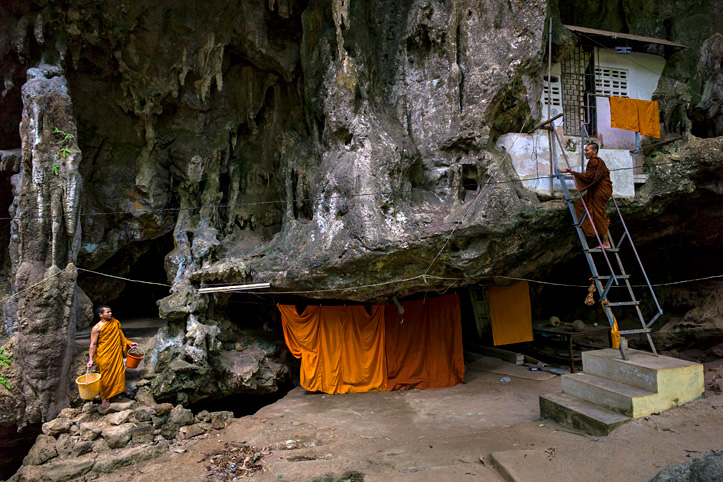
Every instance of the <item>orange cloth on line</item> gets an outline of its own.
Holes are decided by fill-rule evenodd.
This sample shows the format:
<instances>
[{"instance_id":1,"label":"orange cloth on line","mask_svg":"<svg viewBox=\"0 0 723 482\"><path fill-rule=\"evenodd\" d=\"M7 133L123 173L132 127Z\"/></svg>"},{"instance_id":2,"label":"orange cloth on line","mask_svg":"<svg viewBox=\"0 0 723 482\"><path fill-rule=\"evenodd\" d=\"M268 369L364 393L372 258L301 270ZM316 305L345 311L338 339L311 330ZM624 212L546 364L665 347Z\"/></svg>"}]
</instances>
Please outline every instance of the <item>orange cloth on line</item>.
<instances>
[{"instance_id":1,"label":"orange cloth on line","mask_svg":"<svg viewBox=\"0 0 723 482\"><path fill-rule=\"evenodd\" d=\"M387 390L404 389L424 389L448 387L464 382L464 363L462 337L460 303L458 295L454 294L401 303L405 313L400 314L395 305L387 305L385 312L386 354L387 362Z\"/></svg>"},{"instance_id":2,"label":"orange cloth on line","mask_svg":"<svg viewBox=\"0 0 723 482\"><path fill-rule=\"evenodd\" d=\"M531 312L531 306L527 281L521 281L508 287L488 286L491 323L494 346L525 342L533 340Z\"/></svg>"},{"instance_id":3,"label":"orange cloth on line","mask_svg":"<svg viewBox=\"0 0 723 482\"><path fill-rule=\"evenodd\" d=\"M610 97L611 123L611 127L638 132L643 135L660 139L659 107L657 102L617 97Z\"/></svg>"},{"instance_id":4,"label":"orange cloth on line","mask_svg":"<svg viewBox=\"0 0 723 482\"><path fill-rule=\"evenodd\" d=\"M308 390L329 393L351 393L373 391L382 391L386 389L386 369L384 319L384 305L373 306L369 315L363 306L308 306L300 316L294 305L278 305L282 318L282 323L286 344L294 356L301 359L301 386Z\"/></svg>"},{"instance_id":5,"label":"orange cloth on line","mask_svg":"<svg viewBox=\"0 0 723 482\"><path fill-rule=\"evenodd\" d=\"M101 375L100 386L100 395L102 400L106 400L125 391L125 369L123 363L123 356L127 346L131 343L123 334L120 323L117 319L113 318L109 321L104 323L100 331L95 357L95 362L99 369Z\"/></svg>"},{"instance_id":6,"label":"orange cloth on line","mask_svg":"<svg viewBox=\"0 0 723 482\"><path fill-rule=\"evenodd\" d=\"M585 213L585 205L594 223L594 230L589 217L585 217L582 226L586 236L593 237L596 230L602 241L602 236L608 232L610 220L606 212L607 204L613 193L609 170L602 159L596 156L588 160L585 173L572 172L578 192L587 191L582 197L577 199L574 206L578 220L582 218Z\"/></svg>"},{"instance_id":7,"label":"orange cloth on line","mask_svg":"<svg viewBox=\"0 0 723 482\"><path fill-rule=\"evenodd\" d=\"M658 102L653 101L636 100L637 105L639 128L639 134L655 138L660 138L660 132L659 111Z\"/></svg>"}]
</instances>

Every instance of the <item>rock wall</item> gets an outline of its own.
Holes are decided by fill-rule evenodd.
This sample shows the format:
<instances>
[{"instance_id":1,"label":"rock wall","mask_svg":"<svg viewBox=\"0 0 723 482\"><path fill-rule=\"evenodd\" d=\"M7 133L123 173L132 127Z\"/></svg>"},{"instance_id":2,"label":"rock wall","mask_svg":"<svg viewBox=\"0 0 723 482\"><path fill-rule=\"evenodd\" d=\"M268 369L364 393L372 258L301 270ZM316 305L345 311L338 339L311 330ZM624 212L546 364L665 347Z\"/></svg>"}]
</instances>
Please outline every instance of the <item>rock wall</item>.
<instances>
[{"instance_id":1,"label":"rock wall","mask_svg":"<svg viewBox=\"0 0 723 482\"><path fill-rule=\"evenodd\" d=\"M564 206L526 191L518 182L507 156L493 147L499 134L525 130L540 120L541 79L546 66L546 15L553 15L556 56L575 44L563 23L655 36L689 44L689 50L662 53L669 59L656 95L661 104L665 134L684 134L684 141L651 151L646 169L651 179L634 201L623 205L641 247L664 246L679 231L697 236L700 220L680 214L705 199L704 219L715 220L720 200L720 138L698 141L688 134L695 129L719 136L720 2L599 2L383 0L369 3L349 0L160 2L17 2L0 8L0 73L5 81L0 106L8 115L0 127L0 150L24 149L14 178L11 282L17 291L52 275L58 275L5 305L5 329L19 337L19 359L27 371L27 418L50 417L64 401L63 393L44 395L52 384L40 386L41 361L57 355L64 361L48 373L50 381L67 373L66 360L75 325L85 326L89 304L114 301L126 283L75 270L74 266L126 277L155 243L172 235L173 247L162 262L173 292L158 305L169 326L157 339L152 357L157 374L145 380L160 398L183 402L243 390L270 391L285 377L278 349L236 349L236 339L221 339L245 321L230 322L230 296L197 294L199 283L270 282L276 292L313 291L304 296L386 303L391 297L503 280L499 276L547 276L559 262L573 259L577 246ZM706 235L696 238L701 246L716 247L722 233L711 223ZM687 266L698 272L721 267L720 262L700 260ZM73 135L60 157L56 128ZM655 228L665 216L677 216L674 230ZM214 379L208 392L198 392L199 380ZM12 132L22 121L21 138Z\"/></svg>"},{"instance_id":2,"label":"rock wall","mask_svg":"<svg viewBox=\"0 0 723 482\"><path fill-rule=\"evenodd\" d=\"M3 422L36 423L54 418L60 410L68 405L67 384L74 346L76 320L82 315L84 296L76 284L77 274L75 266L81 235L79 217L82 179L77 169L82 157L76 141L77 131L72 113L72 104L66 80L60 68L43 64L27 71L27 82L22 86L23 118L20 128L22 151L20 172L12 177L14 200L10 210L13 217L9 250L15 296L4 314L17 327L13 362L18 364L21 373L13 389L22 392L24 409L2 413Z\"/></svg>"}]
</instances>

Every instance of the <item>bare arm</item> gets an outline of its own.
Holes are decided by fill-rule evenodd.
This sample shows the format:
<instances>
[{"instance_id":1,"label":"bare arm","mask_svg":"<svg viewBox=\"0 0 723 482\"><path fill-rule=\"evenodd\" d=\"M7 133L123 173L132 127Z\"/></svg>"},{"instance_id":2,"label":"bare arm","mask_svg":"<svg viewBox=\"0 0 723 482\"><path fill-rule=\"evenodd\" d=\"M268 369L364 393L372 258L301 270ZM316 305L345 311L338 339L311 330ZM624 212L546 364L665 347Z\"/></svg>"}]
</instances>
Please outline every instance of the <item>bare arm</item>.
<instances>
[{"instance_id":1,"label":"bare arm","mask_svg":"<svg viewBox=\"0 0 723 482\"><path fill-rule=\"evenodd\" d=\"M100 330L100 324L96 324L91 331L91 340L89 350L89 361L86 367L92 367L96 353Z\"/></svg>"}]
</instances>

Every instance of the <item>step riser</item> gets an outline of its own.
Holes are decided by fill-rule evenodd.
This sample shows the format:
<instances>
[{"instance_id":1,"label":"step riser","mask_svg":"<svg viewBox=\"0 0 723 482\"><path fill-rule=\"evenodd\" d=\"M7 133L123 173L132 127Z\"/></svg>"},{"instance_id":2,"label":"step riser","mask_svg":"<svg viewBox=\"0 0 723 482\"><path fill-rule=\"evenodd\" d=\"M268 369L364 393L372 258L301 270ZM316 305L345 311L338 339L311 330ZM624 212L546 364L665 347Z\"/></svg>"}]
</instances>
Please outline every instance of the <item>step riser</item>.
<instances>
[{"instance_id":1,"label":"step riser","mask_svg":"<svg viewBox=\"0 0 723 482\"><path fill-rule=\"evenodd\" d=\"M561 378L562 386L562 392L618 412L628 416L632 416L633 410L633 400L629 397L606 390L581 381L571 377L564 376Z\"/></svg>"},{"instance_id":2,"label":"step riser","mask_svg":"<svg viewBox=\"0 0 723 482\"><path fill-rule=\"evenodd\" d=\"M582 352L583 372L618 382L630 385L652 392L658 392L658 371L650 368L632 365L626 363L622 360L602 358L594 355L595 352Z\"/></svg>"},{"instance_id":3,"label":"step riser","mask_svg":"<svg viewBox=\"0 0 723 482\"><path fill-rule=\"evenodd\" d=\"M572 377L562 376L562 391L565 393L634 418L644 417L671 408L668 403L656 394L645 396L633 397L590 384Z\"/></svg>"},{"instance_id":4,"label":"step riser","mask_svg":"<svg viewBox=\"0 0 723 482\"><path fill-rule=\"evenodd\" d=\"M546 398L542 396L539 398L541 418L546 419L550 419L564 426L584 432L591 435L607 436L616 428L633 419L614 423L605 423L580 413Z\"/></svg>"}]
</instances>

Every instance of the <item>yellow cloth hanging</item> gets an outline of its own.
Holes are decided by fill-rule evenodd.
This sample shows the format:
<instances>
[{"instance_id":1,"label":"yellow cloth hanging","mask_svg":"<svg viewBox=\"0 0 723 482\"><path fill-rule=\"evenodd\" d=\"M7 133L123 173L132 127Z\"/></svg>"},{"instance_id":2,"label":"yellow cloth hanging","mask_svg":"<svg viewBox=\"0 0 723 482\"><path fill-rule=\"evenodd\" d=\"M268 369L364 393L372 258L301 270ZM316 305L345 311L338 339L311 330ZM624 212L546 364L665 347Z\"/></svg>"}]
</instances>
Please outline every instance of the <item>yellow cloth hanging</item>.
<instances>
[{"instance_id":1,"label":"yellow cloth hanging","mask_svg":"<svg viewBox=\"0 0 723 482\"><path fill-rule=\"evenodd\" d=\"M612 348L619 349L621 336L615 316L611 313L613 320L613 325L611 329L611 340ZM601 303L603 306L605 312L605 305L609 303L609 301L602 301Z\"/></svg>"},{"instance_id":2,"label":"yellow cloth hanging","mask_svg":"<svg viewBox=\"0 0 723 482\"><path fill-rule=\"evenodd\" d=\"M528 281L521 281L510 286L504 287L488 286L492 332L494 346L533 341L531 308Z\"/></svg>"}]
</instances>

